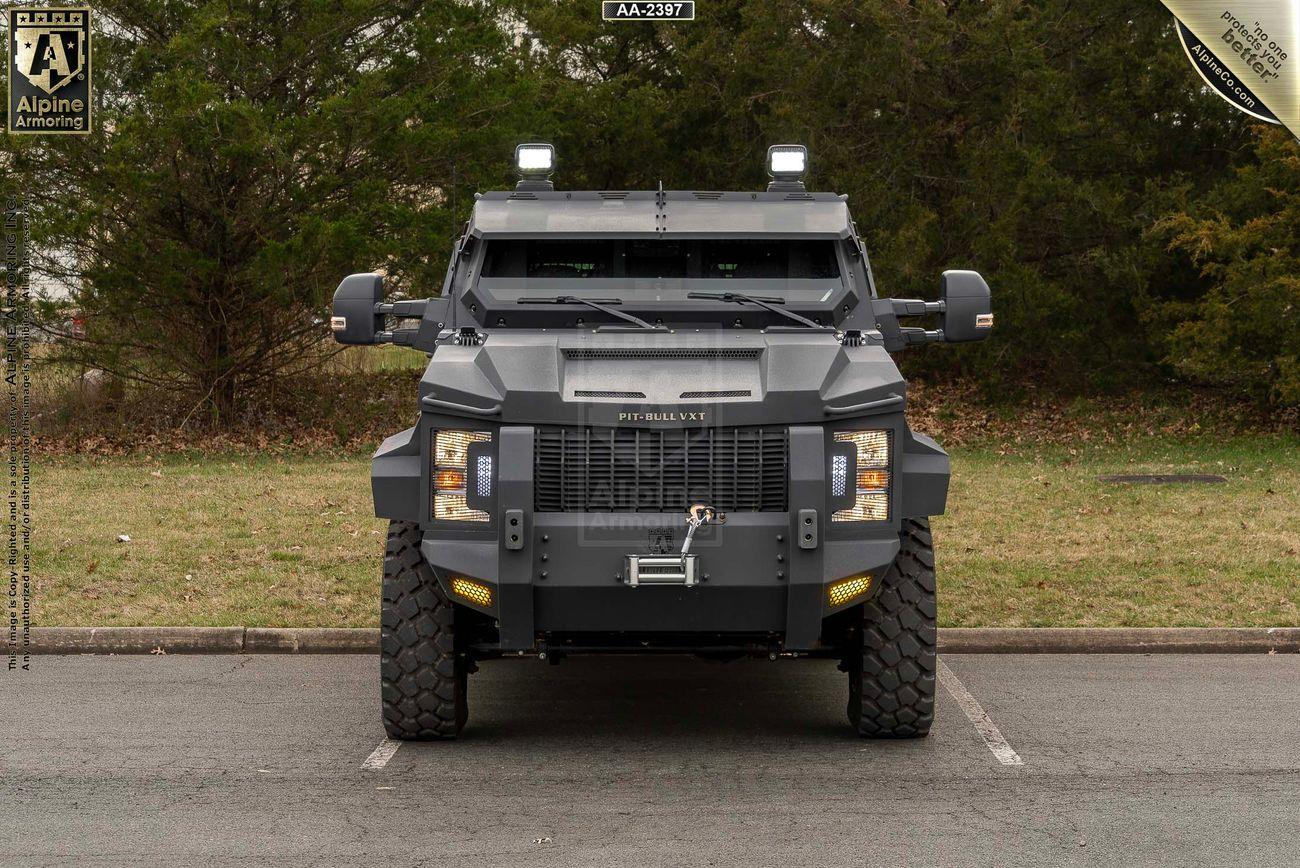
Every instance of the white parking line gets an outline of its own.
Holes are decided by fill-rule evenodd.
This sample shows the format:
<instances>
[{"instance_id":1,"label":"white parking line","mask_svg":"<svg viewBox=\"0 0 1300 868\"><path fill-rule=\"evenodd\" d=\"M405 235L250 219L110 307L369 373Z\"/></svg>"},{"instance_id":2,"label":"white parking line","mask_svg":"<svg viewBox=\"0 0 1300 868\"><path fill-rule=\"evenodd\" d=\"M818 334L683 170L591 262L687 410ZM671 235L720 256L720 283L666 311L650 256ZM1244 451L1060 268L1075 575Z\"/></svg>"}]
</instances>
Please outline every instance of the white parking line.
<instances>
[{"instance_id":1,"label":"white parking line","mask_svg":"<svg viewBox=\"0 0 1300 868\"><path fill-rule=\"evenodd\" d=\"M939 681L956 701L1000 763L1006 766L1024 766L1023 760L1011 747L979 703L947 665L940 659L938 665Z\"/></svg>"},{"instance_id":2,"label":"white parking line","mask_svg":"<svg viewBox=\"0 0 1300 868\"><path fill-rule=\"evenodd\" d=\"M385 738L361 765L362 770L378 770L384 768L400 747L402 742Z\"/></svg>"}]
</instances>

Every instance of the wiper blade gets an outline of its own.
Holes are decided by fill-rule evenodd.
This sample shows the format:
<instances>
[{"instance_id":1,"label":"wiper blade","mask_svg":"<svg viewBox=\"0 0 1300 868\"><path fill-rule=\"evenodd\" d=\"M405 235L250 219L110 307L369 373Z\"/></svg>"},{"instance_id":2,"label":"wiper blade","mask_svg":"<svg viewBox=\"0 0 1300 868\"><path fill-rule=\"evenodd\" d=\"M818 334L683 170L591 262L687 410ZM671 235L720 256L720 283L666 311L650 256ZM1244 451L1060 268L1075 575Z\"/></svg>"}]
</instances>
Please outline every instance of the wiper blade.
<instances>
[{"instance_id":1,"label":"wiper blade","mask_svg":"<svg viewBox=\"0 0 1300 868\"><path fill-rule=\"evenodd\" d=\"M709 299L740 303L747 303L755 305L776 313L810 328L821 330L834 330L834 326L823 326L803 316L777 306L785 303L785 298L753 296L730 292L713 293L709 292L690 292L687 297L693 299Z\"/></svg>"},{"instance_id":2,"label":"wiper blade","mask_svg":"<svg viewBox=\"0 0 1300 868\"><path fill-rule=\"evenodd\" d=\"M665 330L663 326L654 325L636 316L608 307L608 305L622 304L622 300L617 298L607 299L591 299L573 296L555 296L553 297L522 297L517 300L517 304L581 304L611 316L631 323L643 329L658 331Z\"/></svg>"}]
</instances>

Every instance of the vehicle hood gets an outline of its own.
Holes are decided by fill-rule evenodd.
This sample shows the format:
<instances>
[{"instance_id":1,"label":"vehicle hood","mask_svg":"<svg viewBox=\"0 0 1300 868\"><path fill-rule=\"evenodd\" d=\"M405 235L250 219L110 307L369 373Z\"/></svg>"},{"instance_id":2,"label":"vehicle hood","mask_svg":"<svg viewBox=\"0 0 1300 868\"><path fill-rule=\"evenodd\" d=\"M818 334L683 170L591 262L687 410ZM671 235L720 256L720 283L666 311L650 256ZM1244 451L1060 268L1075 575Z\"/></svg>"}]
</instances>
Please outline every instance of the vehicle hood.
<instances>
[{"instance_id":1,"label":"vehicle hood","mask_svg":"<svg viewBox=\"0 0 1300 868\"><path fill-rule=\"evenodd\" d=\"M570 334L522 330L493 332L480 345L440 345L433 355L420 383L421 406L427 412L514 424L613 425L648 427L819 424L835 418L902 411L906 387L890 355L879 345L842 346L834 334L823 332L702 331L665 333L589 332Z\"/></svg>"}]
</instances>

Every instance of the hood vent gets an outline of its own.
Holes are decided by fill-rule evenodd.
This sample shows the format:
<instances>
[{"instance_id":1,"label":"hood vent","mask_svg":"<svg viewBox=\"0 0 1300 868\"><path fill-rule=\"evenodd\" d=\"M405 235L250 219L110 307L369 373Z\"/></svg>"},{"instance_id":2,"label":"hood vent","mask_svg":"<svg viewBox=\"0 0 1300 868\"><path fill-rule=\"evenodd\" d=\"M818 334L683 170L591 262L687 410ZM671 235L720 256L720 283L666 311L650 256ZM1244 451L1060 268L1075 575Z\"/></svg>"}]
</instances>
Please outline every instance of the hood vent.
<instances>
[{"instance_id":1,"label":"hood vent","mask_svg":"<svg viewBox=\"0 0 1300 868\"><path fill-rule=\"evenodd\" d=\"M747 397L752 397L752 390L727 390L705 391L687 391L683 392L678 396L682 399L734 398Z\"/></svg>"},{"instance_id":2,"label":"hood vent","mask_svg":"<svg viewBox=\"0 0 1300 868\"><path fill-rule=\"evenodd\" d=\"M574 395L577 398L612 398L635 399L644 399L647 397L645 393L640 391L616 391L608 390L604 391L596 390L575 390Z\"/></svg>"},{"instance_id":3,"label":"hood vent","mask_svg":"<svg viewBox=\"0 0 1300 868\"><path fill-rule=\"evenodd\" d=\"M565 358L571 360L665 360L669 359L710 360L726 359L731 360L756 360L762 352L760 348L573 348L565 350Z\"/></svg>"}]
</instances>

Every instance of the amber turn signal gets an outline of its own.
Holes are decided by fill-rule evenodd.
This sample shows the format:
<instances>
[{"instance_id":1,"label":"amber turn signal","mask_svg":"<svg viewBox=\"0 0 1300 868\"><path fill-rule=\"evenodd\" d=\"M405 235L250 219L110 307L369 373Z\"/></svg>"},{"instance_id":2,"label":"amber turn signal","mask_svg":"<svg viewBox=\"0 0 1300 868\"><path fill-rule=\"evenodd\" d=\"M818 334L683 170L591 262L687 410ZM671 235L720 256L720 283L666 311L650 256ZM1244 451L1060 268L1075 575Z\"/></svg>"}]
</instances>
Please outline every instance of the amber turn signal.
<instances>
[{"instance_id":1,"label":"amber turn signal","mask_svg":"<svg viewBox=\"0 0 1300 868\"><path fill-rule=\"evenodd\" d=\"M872 585L872 576L868 573L833 582L827 589L828 599L831 606L839 606L865 594L869 591Z\"/></svg>"},{"instance_id":2,"label":"amber turn signal","mask_svg":"<svg viewBox=\"0 0 1300 868\"><path fill-rule=\"evenodd\" d=\"M889 475L888 471L882 470L859 470L857 474L857 488L860 490L883 490L888 488L889 480Z\"/></svg>"},{"instance_id":3,"label":"amber turn signal","mask_svg":"<svg viewBox=\"0 0 1300 868\"><path fill-rule=\"evenodd\" d=\"M435 478L435 488L440 491L464 490L466 486L466 476L464 471L459 469L439 468Z\"/></svg>"},{"instance_id":4,"label":"amber turn signal","mask_svg":"<svg viewBox=\"0 0 1300 868\"><path fill-rule=\"evenodd\" d=\"M490 586L462 577L452 577L450 583L452 592L456 595L484 607L491 607L493 599L492 590Z\"/></svg>"}]
</instances>

